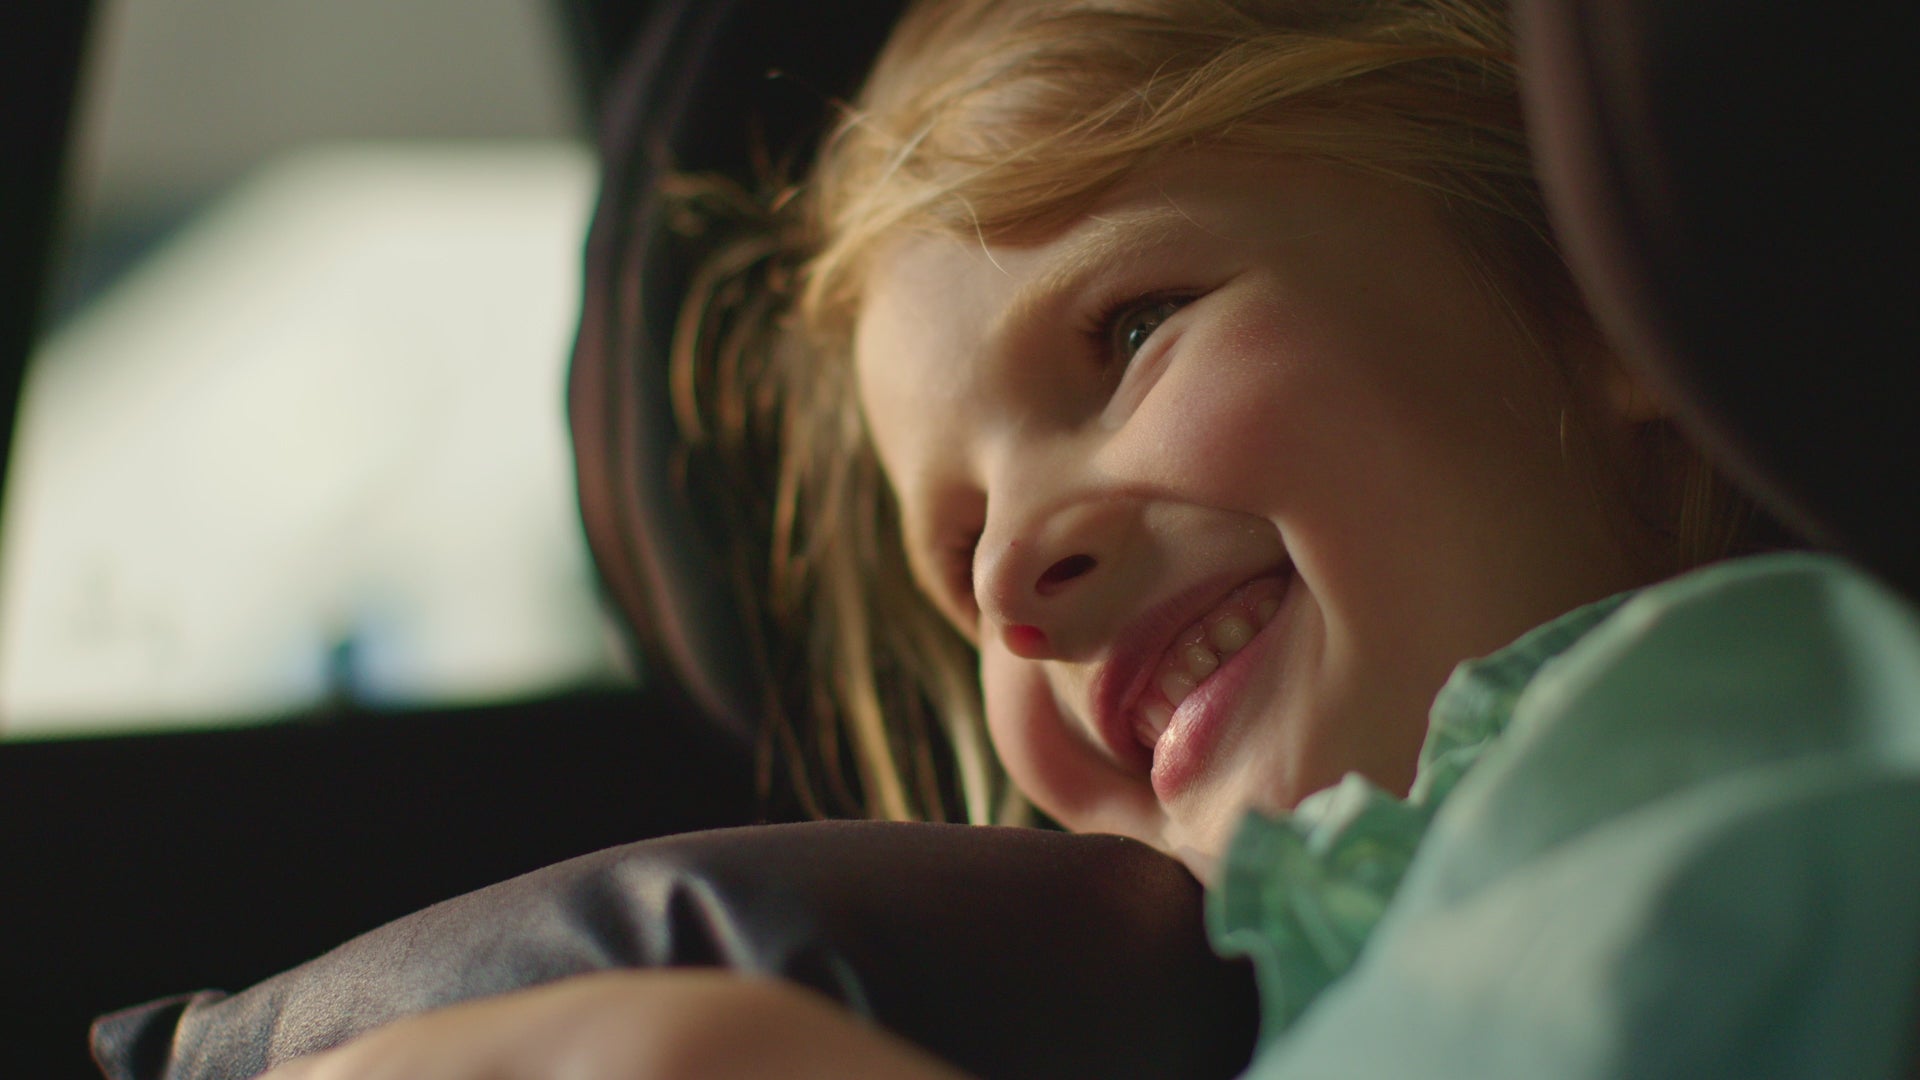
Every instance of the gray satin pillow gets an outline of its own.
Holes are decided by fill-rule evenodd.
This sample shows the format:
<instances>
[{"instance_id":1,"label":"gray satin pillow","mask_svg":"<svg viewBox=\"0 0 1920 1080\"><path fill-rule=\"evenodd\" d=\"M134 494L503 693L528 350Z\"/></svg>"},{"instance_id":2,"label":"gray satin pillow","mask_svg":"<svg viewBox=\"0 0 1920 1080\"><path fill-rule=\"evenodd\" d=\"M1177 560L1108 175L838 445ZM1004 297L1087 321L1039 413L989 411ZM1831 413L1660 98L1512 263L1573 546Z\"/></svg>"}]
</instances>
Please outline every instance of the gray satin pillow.
<instances>
[{"instance_id":1,"label":"gray satin pillow","mask_svg":"<svg viewBox=\"0 0 1920 1080\"><path fill-rule=\"evenodd\" d=\"M1250 969L1215 957L1203 938L1199 887L1179 864L1131 840L1026 829L868 822L822 822L722 830L652 840L587 855L447 901L367 933L308 963L233 995L210 991L165 999L102 1017L92 1029L95 1058L112 1080L237 1080L411 1013L605 968L716 966L779 975L815 989L978 1075L993 1077L1115 1076L1200 1078L1233 1076L1248 1063L1258 1022Z\"/></svg>"}]
</instances>

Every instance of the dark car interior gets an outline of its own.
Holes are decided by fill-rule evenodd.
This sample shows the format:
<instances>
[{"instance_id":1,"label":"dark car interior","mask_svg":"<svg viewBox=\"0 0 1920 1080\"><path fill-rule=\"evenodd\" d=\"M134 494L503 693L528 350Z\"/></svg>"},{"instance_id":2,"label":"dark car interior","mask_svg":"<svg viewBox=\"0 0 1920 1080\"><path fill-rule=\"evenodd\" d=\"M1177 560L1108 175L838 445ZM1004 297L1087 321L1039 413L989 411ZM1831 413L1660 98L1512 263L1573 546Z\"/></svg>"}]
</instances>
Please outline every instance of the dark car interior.
<instances>
[{"instance_id":1,"label":"dark car interior","mask_svg":"<svg viewBox=\"0 0 1920 1080\"><path fill-rule=\"evenodd\" d=\"M95 1077L85 1030L95 1014L192 987L243 987L417 907L568 857L650 835L792 817L792 808L756 794L751 745L715 725L667 680L657 678L638 691L592 689L488 706L388 713L337 707L272 725L87 739L8 742L0 751L0 901L6 993L0 1074L21 1077ZM0 393L10 422L40 318L78 80L95 4L15 5L4 17L7 40L26 44L5 67L4 157ZM596 102L646 5L616 2L563 5L578 53L581 102Z\"/></svg>"},{"instance_id":2,"label":"dark car interior","mask_svg":"<svg viewBox=\"0 0 1920 1080\"><path fill-rule=\"evenodd\" d=\"M587 280L567 388L582 521L608 601L627 616L650 661L639 687L589 687L491 704L395 709L335 700L269 724L0 743L1 1076L92 1077L87 1025L111 1010L202 988L243 989L427 905L595 851L686 831L801 819L793 792L765 782L755 728L765 688L738 643L740 614L710 555L719 527L676 487L660 357L691 255L660 227L649 181L665 167L747 172L767 140L798 154L821 123L820 104L849 89L899 3L851 4L827 26L805 3L561 0L579 106L596 136L600 195L584 254ZM1805 537L1848 554L1910 595L1920 594L1920 457L1908 412L1920 389L1920 297L1911 153L1917 71L1902 54L1913 12L1885 2L1849 21L1805 19L1806 5L1525 0L1517 5L1537 159L1571 257L1606 328L1646 357L1696 436ZM874 956L849 943L874 933L873 911L908 912L888 942L913 939L914 918L953 927L964 917L911 887L847 905L853 885L920 853L928 881L965 879L1017 894L1029 866L1086 857L1137 885L1165 867L1062 838L943 843L850 827L806 850L751 838L716 855L673 845L619 849L415 917L448 945L445 978L413 1000L442 1001L531 978L560 951L619 937L624 944L560 967L650 962L758 965L830 988L839 976L820 953L871 965L857 985L893 988L874 1011L943 1050L975 1016L913 988L954 953ZM13 5L0 24L16 47L0 119L0 391L8 446L27 361L44 326L79 84L99 4ZM1246 1056L1252 1025L1245 975L1201 962L1196 926L1191 940L1170 934L1142 964L1191 964L1191 997L1216 1013L1218 1057L1191 1073L1226 1075ZM546 927L545 902L560 893L599 912L484 979L457 961L494 926ZM606 882L653 881L630 858L678 880L721 881L694 933L672 906L630 910L604 898ZM380 973L391 946L376 932L280 987ZM792 902L757 908L741 875L787 866L818 917L791 919ZM175 1032L151 1025L123 1031L127 1058L159 1069ZM263 998L239 996L201 1030L273 1021ZM1116 908L1061 956L1090 955L1140 911ZM1040 1068L1031 1032L1006 1032L1007 1051L970 1060ZM1142 887L1160 912L1192 908L1190 881ZM371 989L352 1022L373 1024L402 976ZM962 988L996 985L987 971L957 980ZM1065 982L1036 987L1035 997L1064 996Z\"/></svg>"}]
</instances>

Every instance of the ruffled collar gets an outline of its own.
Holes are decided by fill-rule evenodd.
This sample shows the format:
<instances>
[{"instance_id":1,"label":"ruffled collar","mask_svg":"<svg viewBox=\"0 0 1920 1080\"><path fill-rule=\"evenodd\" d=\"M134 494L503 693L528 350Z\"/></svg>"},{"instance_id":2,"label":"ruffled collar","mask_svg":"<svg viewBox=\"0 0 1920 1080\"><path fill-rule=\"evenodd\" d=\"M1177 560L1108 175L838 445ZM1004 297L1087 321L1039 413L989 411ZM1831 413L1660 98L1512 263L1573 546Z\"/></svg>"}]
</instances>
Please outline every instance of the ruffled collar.
<instances>
[{"instance_id":1,"label":"ruffled collar","mask_svg":"<svg viewBox=\"0 0 1920 1080\"><path fill-rule=\"evenodd\" d=\"M1540 670L1600 623L1632 594L1625 593L1582 607L1532 631L1497 653L1459 665L1436 697L1414 782L1405 800L1389 794L1355 773L1311 796L1287 814L1249 813L1239 826L1223 860L1220 878L1207 897L1208 930L1215 950L1225 957L1245 956L1253 962L1262 1005L1261 1048L1285 1030L1325 988L1351 968L1392 899L1436 812L1455 786L1505 730L1518 698Z\"/></svg>"}]
</instances>

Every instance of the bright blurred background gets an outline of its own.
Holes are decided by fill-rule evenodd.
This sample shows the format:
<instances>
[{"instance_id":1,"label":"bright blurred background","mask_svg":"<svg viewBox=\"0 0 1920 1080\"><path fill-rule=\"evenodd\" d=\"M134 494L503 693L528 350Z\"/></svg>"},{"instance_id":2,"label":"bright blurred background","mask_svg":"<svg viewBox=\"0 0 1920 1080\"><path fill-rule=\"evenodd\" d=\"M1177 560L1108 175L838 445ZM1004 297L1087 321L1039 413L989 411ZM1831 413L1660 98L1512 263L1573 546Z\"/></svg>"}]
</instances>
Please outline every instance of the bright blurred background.
<instances>
[{"instance_id":1,"label":"bright blurred background","mask_svg":"<svg viewBox=\"0 0 1920 1080\"><path fill-rule=\"evenodd\" d=\"M510 699L627 679L617 641L597 597L574 506L563 391L594 172L561 27L536 0L120 0L103 8L77 115L81 141L49 327L29 370L0 524L0 738L40 738L144 728L258 722L334 707L389 709Z\"/></svg>"}]
</instances>

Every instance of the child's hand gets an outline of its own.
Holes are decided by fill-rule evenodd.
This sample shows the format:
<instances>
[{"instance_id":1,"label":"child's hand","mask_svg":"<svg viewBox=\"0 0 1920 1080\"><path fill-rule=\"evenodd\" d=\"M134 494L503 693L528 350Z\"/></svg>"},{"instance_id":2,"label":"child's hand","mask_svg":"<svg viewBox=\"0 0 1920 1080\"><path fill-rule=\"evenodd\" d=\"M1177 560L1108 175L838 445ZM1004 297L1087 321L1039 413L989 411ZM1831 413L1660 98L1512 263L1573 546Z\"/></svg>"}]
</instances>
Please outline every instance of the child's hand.
<instances>
[{"instance_id":1,"label":"child's hand","mask_svg":"<svg viewBox=\"0 0 1920 1080\"><path fill-rule=\"evenodd\" d=\"M776 980L705 971L616 971L573 978L518 993L476 1001L403 1019L330 1051L289 1062L265 1074L262 1080L531 1080L565 1076L571 1080L643 1080L674 1077L896 1077L905 1080L964 1080L960 1073L903 1040L867 1025L814 993Z\"/></svg>"}]
</instances>

